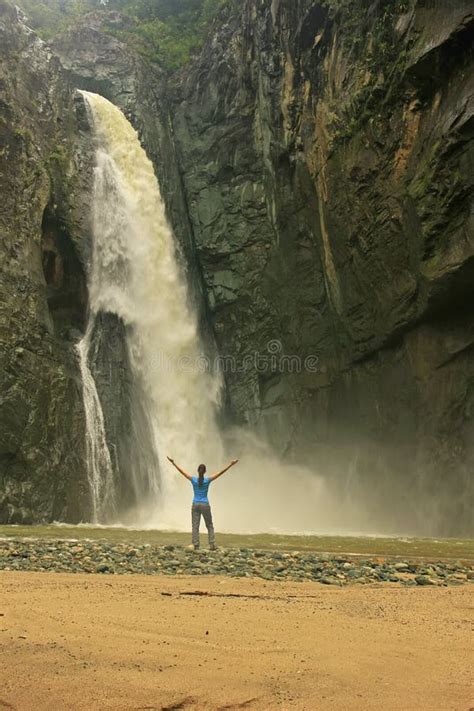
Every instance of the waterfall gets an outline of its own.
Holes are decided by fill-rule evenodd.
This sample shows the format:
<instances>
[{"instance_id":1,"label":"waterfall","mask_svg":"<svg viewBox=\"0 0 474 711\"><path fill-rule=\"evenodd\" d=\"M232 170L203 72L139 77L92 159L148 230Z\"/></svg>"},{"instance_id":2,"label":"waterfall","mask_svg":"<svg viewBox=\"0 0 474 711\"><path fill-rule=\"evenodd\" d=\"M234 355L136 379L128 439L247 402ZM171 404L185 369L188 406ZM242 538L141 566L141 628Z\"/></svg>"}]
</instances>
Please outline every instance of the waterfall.
<instances>
[{"instance_id":1,"label":"waterfall","mask_svg":"<svg viewBox=\"0 0 474 711\"><path fill-rule=\"evenodd\" d=\"M113 473L105 439L104 418L89 366L92 330L99 314L115 314L124 323L130 367L133 377L132 397L146 419L152 435L139 449L139 454L148 464L144 467L131 460L129 471L123 473L131 483L140 511L134 515L147 521L152 517L162 525L183 527L187 524L189 495L166 460L167 455L174 456L192 472L200 461L217 461L221 455L220 439L215 422L215 415L220 395L220 380L202 369L202 350L197 331L197 318L189 305L185 278L178 264L172 232L167 223L159 188L152 165L141 146L136 132L119 109L99 95L83 92L92 120L96 143L92 206L92 256L89 274L89 321L85 337L78 346L86 412L88 472L95 514L101 521L112 506Z\"/></svg>"},{"instance_id":2,"label":"waterfall","mask_svg":"<svg viewBox=\"0 0 474 711\"><path fill-rule=\"evenodd\" d=\"M80 373L82 378L83 396L86 425L86 449L88 481L91 495L92 522L97 523L103 520L105 515L113 515L116 509L115 490L112 463L106 439L103 414L94 379L90 370L88 363L91 333L91 324L89 324L85 335L76 348L79 358Z\"/></svg>"},{"instance_id":3,"label":"waterfall","mask_svg":"<svg viewBox=\"0 0 474 711\"><path fill-rule=\"evenodd\" d=\"M101 96L83 91L90 112L96 143L93 189L91 198L93 245L88 279L89 299L89 319L85 337L78 346L86 411L88 472L95 516L99 522L115 521L145 527L188 530L191 497L190 484L177 474L165 457L171 454L187 472L194 472L202 461L212 474L225 464L224 449L216 420L222 381L203 366L203 355L194 310L189 304L185 276L177 259L174 238L166 220L163 203L153 168L134 130L120 110ZM322 499L322 480L312 471L280 462L259 439L247 431L232 432L232 457L243 457L238 467L213 486L211 496L219 529L229 531L290 532L324 530L333 525L332 515L338 504ZM122 325L127 347L127 367L131 372L123 402L112 406L129 409L128 424L117 446L128 456L109 456L106 438L107 420L111 418L110 407L103 414L94 376L94 357L111 346L104 331L109 316ZM127 517L122 510L114 517L115 502L123 504L123 498L132 505ZM112 357L99 374L103 380L114 361ZM113 471L118 463L125 471Z\"/></svg>"}]
</instances>

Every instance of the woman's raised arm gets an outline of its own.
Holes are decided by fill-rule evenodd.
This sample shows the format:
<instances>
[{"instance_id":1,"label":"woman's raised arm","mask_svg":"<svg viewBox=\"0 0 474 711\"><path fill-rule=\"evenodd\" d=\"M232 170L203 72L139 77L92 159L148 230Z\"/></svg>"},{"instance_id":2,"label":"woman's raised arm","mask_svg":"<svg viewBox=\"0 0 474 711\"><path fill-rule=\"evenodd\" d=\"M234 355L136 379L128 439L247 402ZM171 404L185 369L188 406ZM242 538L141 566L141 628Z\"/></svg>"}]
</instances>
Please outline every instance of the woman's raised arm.
<instances>
[{"instance_id":1,"label":"woman's raised arm","mask_svg":"<svg viewBox=\"0 0 474 711\"><path fill-rule=\"evenodd\" d=\"M192 476L179 467L172 458L168 456L167 458L180 473L186 478L190 481L192 481Z\"/></svg>"},{"instance_id":2,"label":"woman's raised arm","mask_svg":"<svg viewBox=\"0 0 474 711\"><path fill-rule=\"evenodd\" d=\"M217 473L209 477L210 482L215 480L221 476L233 466L238 463L239 460L235 459L237 460L232 460L224 469Z\"/></svg>"}]
</instances>

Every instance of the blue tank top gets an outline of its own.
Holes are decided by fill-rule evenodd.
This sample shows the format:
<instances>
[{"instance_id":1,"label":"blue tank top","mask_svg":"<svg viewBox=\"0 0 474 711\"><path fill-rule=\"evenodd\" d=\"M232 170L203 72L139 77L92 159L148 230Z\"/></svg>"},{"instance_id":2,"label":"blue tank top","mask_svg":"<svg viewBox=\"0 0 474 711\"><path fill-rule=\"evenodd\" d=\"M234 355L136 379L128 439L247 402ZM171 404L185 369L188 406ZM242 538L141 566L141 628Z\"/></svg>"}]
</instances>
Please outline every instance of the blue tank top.
<instances>
[{"instance_id":1,"label":"blue tank top","mask_svg":"<svg viewBox=\"0 0 474 711\"><path fill-rule=\"evenodd\" d=\"M199 485L199 478L196 476L192 477L192 482L194 493L193 503L209 504L208 497L208 491L210 483L211 483L209 477L204 477L202 485Z\"/></svg>"}]
</instances>

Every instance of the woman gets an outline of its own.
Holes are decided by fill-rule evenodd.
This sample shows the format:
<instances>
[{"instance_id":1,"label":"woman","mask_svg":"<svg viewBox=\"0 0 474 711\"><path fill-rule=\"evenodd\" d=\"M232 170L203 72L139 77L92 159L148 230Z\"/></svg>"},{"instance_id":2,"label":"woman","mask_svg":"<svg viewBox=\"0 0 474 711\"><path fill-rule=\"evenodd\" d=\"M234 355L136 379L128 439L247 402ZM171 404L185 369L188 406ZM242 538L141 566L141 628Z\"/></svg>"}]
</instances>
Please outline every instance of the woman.
<instances>
[{"instance_id":1,"label":"woman","mask_svg":"<svg viewBox=\"0 0 474 711\"><path fill-rule=\"evenodd\" d=\"M216 550L215 539L215 534L213 525L211 509L208 498L208 490L211 482L222 476L225 472L233 466L238 463L238 460L232 460L229 465L219 472L209 477L205 477L206 467L203 463L198 466L198 476L192 476L179 467L171 457L167 457L176 469L187 479L193 483L194 495L192 506L192 543L195 550L198 550L200 545L199 535L200 519L202 514L208 531L209 543L210 550Z\"/></svg>"}]
</instances>

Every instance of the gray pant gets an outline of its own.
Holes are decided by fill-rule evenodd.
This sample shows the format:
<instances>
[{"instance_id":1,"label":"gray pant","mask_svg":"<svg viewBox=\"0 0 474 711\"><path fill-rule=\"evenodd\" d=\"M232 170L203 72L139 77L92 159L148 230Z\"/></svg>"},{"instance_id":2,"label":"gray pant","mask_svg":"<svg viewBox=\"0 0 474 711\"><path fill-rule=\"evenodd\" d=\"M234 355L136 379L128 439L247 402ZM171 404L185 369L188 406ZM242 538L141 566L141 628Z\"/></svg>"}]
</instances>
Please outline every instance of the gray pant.
<instances>
[{"instance_id":1,"label":"gray pant","mask_svg":"<svg viewBox=\"0 0 474 711\"><path fill-rule=\"evenodd\" d=\"M209 504L199 503L193 503L192 508L192 542L195 547L199 547L200 543L199 535L200 519L202 514L208 531L209 543L210 548L215 546L215 534L213 525L211 509Z\"/></svg>"}]
</instances>

